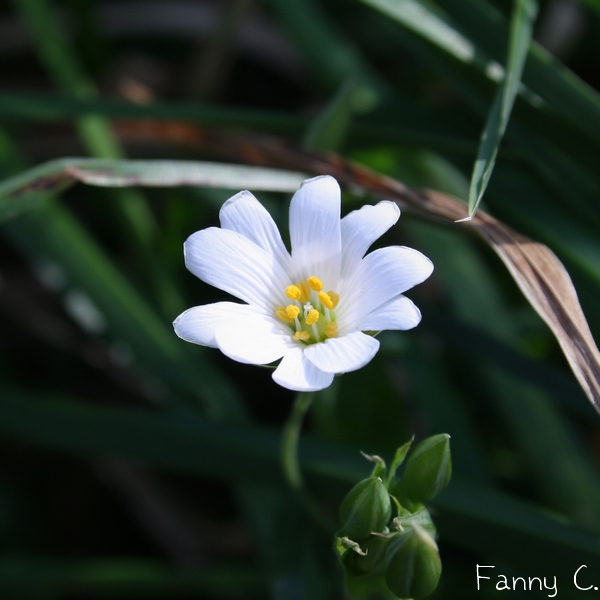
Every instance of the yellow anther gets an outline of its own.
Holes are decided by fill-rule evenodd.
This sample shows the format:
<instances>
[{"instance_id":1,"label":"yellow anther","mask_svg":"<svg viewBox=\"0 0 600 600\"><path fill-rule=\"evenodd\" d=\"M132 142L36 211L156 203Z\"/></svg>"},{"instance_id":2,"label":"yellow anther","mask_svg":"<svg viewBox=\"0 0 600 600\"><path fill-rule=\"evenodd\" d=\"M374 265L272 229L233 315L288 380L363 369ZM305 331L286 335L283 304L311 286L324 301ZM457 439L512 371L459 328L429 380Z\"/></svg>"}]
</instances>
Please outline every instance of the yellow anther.
<instances>
[{"instance_id":1,"label":"yellow anther","mask_svg":"<svg viewBox=\"0 0 600 600\"><path fill-rule=\"evenodd\" d=\"M302 303L306 303L310 298L311 291L309 286L307 282L303 280L299 282L295 285L301 290L301 296L300 300Z\"/></svg>"},{"instance_id":2,"label":"yellow anther","mask_svg":"<svg viewBox=\"0 0 600 600\"><path fill-rule=\"evenodd\" d=\"M320 315L319 311L313 308L314 309L310 309L306 317L305 321L307 325L312 325L316 323L319 319Z\"/></svg>"},{"instance_id":3,"label":"yellow anther","mask_svg":"<svg viewBox=\"0 0 600 600\"><path fill-rule=\"evenodd\" d=\"M337 337L337 333L338 327L337 323L333 322L327 324L325 329L325 333L328 338Z\"/></svg>"},{"instance_id":4,"label":"yellow anther","mask_svg":"<svg viewBox=\"0 0 600 600\"><path fill-rule=\"evenodd\" d=\"M286 308L282 307L283 306L279 306L275 308L275 313L278 318L287 323L292 323L294 319L289 317Z\"/></svg>"},{"instance_id":5,"label":"yellow anther","mask_svg":"<svg viewBox=\"0 0 600 600\"><path fill-rule=\"evenodd\" d=\"M293 339L297 341L299 340L304 341L306 341L310 339L310 335L308 332L304 331L299 331L294 334Z\"/></svg>"},{"instance_id":6,"label":"yellow anther","mask_svg":"<svg viewBox=\"0 0 600 600\"><path fill-rule=\"evenodd\" d=\"M285 293L288 298L295 300L300 300L302 295L301 291L298 287L294 285L290 285L285 289Z\"/></svg>"},{"instance_id":7,"label":"yellow anther","mask_svg":"<svg viewBox=\"0 0 600 600\"><path fill-rule=\"evenodd\" d=\"M290 305L285 308L285 311L288 317L292 320L296 319L298 316L300 312L300 308L295 305Z\"/></svg>"},{"instance_id":8,"label":"yellow anther","mask_svg":"<svg viewBox=\"0 0 600 600\"><path fill-rule=\"evenodd\" d=\"M329 309L333 308L333 303L331 298L328 294L324 292L320 292L318 295L319 300L320 300L325 307Z\"/></svg>"},{"instance_id":9,"label":"yellow anther","mask_svg":"<svg viewBox=\"0 0 600 600\"><path fill-rule=\"evenodd\" d=\"M319 278L315 276L310 276L307 281L309 286L314 290L318 292L320 292L323 288L323 284Z\"/></svg>"},{"instance_id":10,"label":"yellow anther","mask_svg":"<svg viewBox=\"0 0 600 600\"><path fill-rule=\"evenodd\" d=\"M328 291L327 294L332 302L332 306L328 308L336 308L339 302L339 294L333 291Z\"/></svg>"}]
</instances>

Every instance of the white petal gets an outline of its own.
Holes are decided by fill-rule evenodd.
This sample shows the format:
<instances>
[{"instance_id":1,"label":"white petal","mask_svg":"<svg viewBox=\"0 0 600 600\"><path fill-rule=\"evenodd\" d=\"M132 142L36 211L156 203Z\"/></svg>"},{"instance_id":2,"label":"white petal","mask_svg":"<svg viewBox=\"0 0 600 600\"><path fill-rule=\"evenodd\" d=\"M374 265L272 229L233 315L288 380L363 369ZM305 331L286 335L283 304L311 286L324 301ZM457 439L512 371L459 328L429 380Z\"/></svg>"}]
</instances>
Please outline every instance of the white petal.
<instances>
[{"instance_id":1,"label":"white petal","mask_svg":"<svg viewBox=\"0 0 600 600\"><path fill-rule=\"evenodd\" d=\"M284 244L277 226L269 213L257 199L248 191L242 191L225 202L220 211L220 220L222 228L238 232L266 251L274 255L276 259L288 273L291 265L291 257Z\"/></svg>"},{"instance_id":2,"label":"white petal","mask_svg":"<svg viewBox=\"0 0 600 600\"><path fill-rule=\"evenodd\" d=\"M261 309L248 305L229 302L221 302L190 308L176 318L173 324L176 333L182 340L210 347L218 347L214 335L214 329L219 323L249 317L258 313Z\"/></svg>"},{"instance_id":3,"label":"white petal","mask_svg":"<svg viewBox=\"0 0 600 600\"><path fill-rule=\"evenodd\" d=\"M405 296L401 295L387 302L369 313L359 325L359 329L363 331L402 330L407 330L416 327L421 320L421 313L411 300Z\"/></svg>"},{"instance_id":4,"label":"white petal","mask_svg":"<svg viewBox=\"0 0 600 600\"><path fill-rule=\"evenodd\" d=\"M329 387L333 380L334 374L325 372L317 367L305 357L303 349L299 347L295 347L286 354L272 376L273 380L280 385L288 389L296 391L317 391Z\"/></svg>"},{"instance_id":5,"label":"white petal","mask_svg":"<svg viewBox=\"0 0 600 600\"><path fill-rule=\"evenodd\" d=\"M348 280L343 297L344 304L338 311L338 322L340 329L345 330L357 328L366 315L393 298L425 280L433 272L433 264L429 259L416 250L406 247L392 246L376 250L365 257L362 261L354 276Z\"/></svg>"},{"instance_id":6,"label":"white petal","mask_svg":"<svg viewBox=\"0 0 600 600\"><path fill-rule=\"evenodd\" d=\"M370 362L377 352L380 345L378 340L361 332L355 332L336 338L329 338L324 342L311 345L305 349L305 356L322 370L329 373L342 373L357 370Z\"/></svg>"},{"instance_id":7,"label":"white petal","mask_svg":"<svg viewBox=\"0 0 600 600\"><path fill-rule=\"evenodd\" d=\"M199 231L191 235L184 244L185 266L195 275L207 283L231 294L251 304L259 306L268 314L274 306L285 302L284 288L290 283L289 278L273 256L237 232L213 227Z\"/></svg>"},{"instance_id":8,"label":"white petal","mask_svg":"<svg viewBox=\"0 0 600 600\"><path fill-rule=\"evenodd\" d=\"M291 332L285 332L283 326L273 318L262 315L255 314L247 318L221 322L214 328L214 335L219 349L230 358L239 362L250 364L267 364L279 359L295 345L291 338Z\"/></svg>"},{"instance_id":9,"label":"white petal","mask_svg":"<svg viewBox=\"0 0 600 600\"><path fill-rule=\"evenodd\" d=\"M397 222L400 215L400 210L394 202L384 201L374 206L366 205L361 208L350 213L341 220L342 250L342 278L348 277L357 266L373 242L383 235L387 230Z\"/></svg>"},{"instance_id":10,"label":"white petal","mask_svg":"<svg viewBox=\"0 0 600 600\"><path fill-rule=\"evenodd\" d=\"M290 235L294 265L299 280L315 275L322 280L327 289L337 289L341 266L341 227L340 222L341 200L341 192L336 180L329 176L322 176L305 181L292 199L290 207Z\"/></svg>"}]
</instances>

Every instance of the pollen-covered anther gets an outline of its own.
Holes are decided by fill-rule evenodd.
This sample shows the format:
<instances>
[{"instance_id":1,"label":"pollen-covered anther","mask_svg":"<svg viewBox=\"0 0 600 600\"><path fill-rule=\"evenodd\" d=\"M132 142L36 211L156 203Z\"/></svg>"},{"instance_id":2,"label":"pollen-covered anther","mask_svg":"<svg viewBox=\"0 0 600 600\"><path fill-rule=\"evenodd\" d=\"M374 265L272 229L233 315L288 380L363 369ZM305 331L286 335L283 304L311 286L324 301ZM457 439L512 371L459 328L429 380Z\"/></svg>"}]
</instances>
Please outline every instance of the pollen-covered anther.
<instances>
[{"instance_id":1,"label":"pollen-covered anther","mask_svg":"<svg viewBox=\"0 0 600 600\"><path fill-rule=\"evenodd\" d=\"M301 293L300 302L305 303L310 299L311 291L311 290L308 284L305 280L303 280L295 284L301 291Z\"/></svg>"},{"instance_id":2,"label":"pollen-covered anther","mask_svg":"<svg viewBox=\"0 0 600 600\"><path fill-rule=\"evenodd\" d=\"M337 337L338 331L338 327L337 323L333 322L326 324L325 331L325 333L328 338Z\"/></svg>"},{"instance_id":3,"label":"pollen-covered anther","mask_svg":"<svg viewBox=\"0 0 600 600\"><path fill-rule=\"evenodd\" d=\"M307 341L310 339L310 335L308 332L304 331L298 331L294 334L293 339L296 341Z\"/></svg>"},{"instance_id":4,"label":"pollen-covered anther","mask_svg":"<svg viewBox=\"0 0 600 600\"><path fill-rule=\"evenodd\" d=\"M308 284L313 291L320 292L323 288L323 284L321 280L317 277L316 276L312 276L307 279Z\"/></svg>"},{"instance_id":5,"label":"pollen-covered anther","mask_svg":"<svg viewBox=\"0 0 600 600\"><path fill-rule=\"evenodd\" d=\"M292 323L294 319L289 317L286 308L281 306L277 306L275 310L275 313L277 317L286 323Z\"/></svg>"},{"instance_id":6,"label":"pollen-covered anther","mask_svg":"<svg viewBox=\"0 0 600 600\"><path fill-rule=\"evenodd\" d=\"M306 317L305 321L307 325L312 325L316 323L319 319L320 315L319 311L313 308L314 309L310 309Z\"/></svg>"},{"instance_id":7,"label":"pollen-covered anther","mask_svg":"<svg viewBox=\"0 0 600 600\"><path fill-rule=\"evenodd\" d=\"M290 320L293 320L297 318L300 313L300 309L298 306L294 305L290 305L285 308L285 311Z\"/></svg>"},{"instance_id":8,"label":"pollen-covered anther","mask_svg":"<svg viewBox=\"0 0 600 600\"><path fill-rule=\"evenodd\" d=\"M334 305L332 300L328 293L324 292L319 292L318 297L322 304L328 309L332 309Z\"/></svg>"},{"instance_id":9,"label":"pollen-covered anther","mask_svg":"<svg viewBox=\"0 0 600 600\"><path fill-rule=\"evenodd\" d=\"M329 308L336 308L339 302L339 296L340 295L335 292L330 290L327 293L332 303L332 307Z\"/></svg>"},{"instance_id":10,"label":"pollen-covered anther","mask_svg":"<svg viewBox=\"0 0 600 600\"><path fill-rule=\"evenodd\" d=\"M302 292L301 292L300 288L295 285L291 285L287 287L286 286L285 293L286 297L287 297L294 300L300 300L302 296Z\"/></svg>"}]
</instances>

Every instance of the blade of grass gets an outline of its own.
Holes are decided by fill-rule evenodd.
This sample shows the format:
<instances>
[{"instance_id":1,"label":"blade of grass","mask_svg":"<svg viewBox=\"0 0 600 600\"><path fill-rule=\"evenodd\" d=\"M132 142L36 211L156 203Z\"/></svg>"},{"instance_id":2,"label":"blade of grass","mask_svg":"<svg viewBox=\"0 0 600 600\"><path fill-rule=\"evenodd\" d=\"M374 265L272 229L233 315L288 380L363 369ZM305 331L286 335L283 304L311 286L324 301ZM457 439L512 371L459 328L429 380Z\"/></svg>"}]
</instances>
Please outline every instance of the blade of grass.
<instances>
[{"instance_id":1,"label":"blade of grass","mask_svg":"<svg viewBox=\"0 0 600 600\"><path fill-rule=\"evenodd\" d=\"M364 111L368 111L381 101L387 93L386 86L373 72L355 46L345 39L337 27L335 21L328 16L320 4L313 0L298 0L292 3L287 0L268 0L271 6L294 42L306 58L306 62L313 74L327 93L333 93L350 77L357 79L357 94L360 98L360 103Z\"/></svg>"},{"instance_id":2,"label":"blade of grass","mask_svg":"<svg viewBox=\"0 0 600 600\"><path fill-rule=\"evenodd\" d=\"M97 94L94 83L86 76L82 66L78 61L76 52L71 48L56 19L49 0L13 0L13 4L18 10L33 36L40 60L58 87L78 98L94 98ZM123 154L118 141L107 120L96 115L81 117L77 122L80 137L90 153L100 158L121 158ZM134 234L143 245L148 246L157 233L157 227L154 217L144 199L134 191L126 191L122 196L122 202L117 205L129 223Z\"/></svg>"},{"instance_id":3,"label":"blade of grass","mask_svg":"<svg viewBox=\"0 0 600 600\"><path fill-rule=\"evenodd\" d=\"M194 142L195 136L182 120L214 127L233 128L242 127L271 133L300 136L312 122L307 117L272 111L227 108L214 105L179 103L156 103L146 106L139 106L121 100L105 99L78 99L58 94L16 93L0 92L0 115L12 119L24 119L45 122L55 122L93 114L122 119L151 120L155 122L138 124L148 131L161 131L166 138L179 137L180 142ZM444 134L439 125L424 132L422 127L402 128L374 122L370 119L357 117L350 125L349 140L361 144L371 144L392 143L410 146L414 145L448 152L452 154L473 154L477 146L468 139ZM127 134L122 122L115 126L121 135ZM161 124L154 121L176 121Z\"/></svg>"},{"instance_id":4,"label":"blade of grass","mask_svg":"<svg viewBox=\"0 0 600 600\"><path fill-rule=\"evenodd\" d=\"M354 79L347 79L340 87L332 99L312 122L304 136L303 145L306 149L319 150L339 150L347 137L352 120L356 110L358 82Z\"/></svg>"},{"instance_id":5,"label":"blade of grass","mask_svg":"<svg viewBox=\"0 0 600 600\"><path fill-rule=\"evenodd\" d=\"M530 48L530 55L523 74L523 82L531 90L564 114L581 131L586 133L594 140L600 140L600 95L592 88L540 46L533 41ZM486 0L436 0L437 4L443 8L454 19L457 26L483 51L495 60L500 61L505 52L508 26L503 15Z\"/></svg>"},{"instance_id":6,"label":"blade of grass","mask_svg":"<svg viewBox=\"0 0 600 600\"><path fill-rule=\"evenodd\" d=\"M477 158L475 162L470 184L469 195L469 220L475 214L485 191L492 173L500 144L504 135L517 94L531 39L534 21L537 13L537 2L533 0L514 0L513 11L511 19L507 58L504 78L498 89L497 94L483 131Z\"/></svg>"},{"instance_id":7,"label":"blade of grass","mask_svg":"<svg viewBox=\"0 0 600 600\"><path fill-rule=\"evenodd\" d=\"M247 188L256 190L290 192L296 191L307 176L301 173L241 165L193 161L139 160L124 160L68 158L51 161L21 173L0 183L0 220L26 209L49 194L60 192L76 181L101 187L144 186L172 187L177 186L201 186L236 190Z\"/></svg>"},{"instance_id":8,"label":"blade of grass","mask_svg":"<svg viewBox=\"0 0 600 600\"><path fill-rule=\"evenodd\" d=\"M37 556L20 556L0 558L0 594L6 598L52 598L88 595L95 598L164 598L172 595L189 594L216 597L225 593L247 597L263 597L269 582L253 567L226 563L214 564L204 569L175 569L167 563L156 560L124 556L120 557L80 559Z\"/></svg>"},{"instance_id":9,"label":"blade of grass","mask_svg":"<svg viewBox=\"0 0 600 600\"><path fill-rule=\"evenodd\" d=\"M5 388L0 391L0 430L5 437L80 456L117 457L138 461L164 469L207 476L238 484L244 482L284 485L278 460L279 432L240 425L173 419L161 412L96 407L62 399L42 398ZM557 574L573 573L572 565L595 564L600 558L600 539L546 515L532 506L500 493L456 479L435 502L438 511L436 517L445 540L464 548L488 553L520 568L542 568L556 570ZM338 486L341 493L369 472L365 462L356 450L303 438L299 446L303 471L331 487Z\"/></svg>"},{"instance_id":10,"label":"blade of grass","mask_svg":"<svg viewBox=\"0 0 600 600\"><path fill-rule=\"evenodd\" d=\"M359 0L365 4L377 10L427 39L463 62L479 64L483 69L487 63L486 58L480 54L478 50L472 42L449 23L442 14L433 10L431 5L425 5L418 0Z\"/></svg>"},{"instance_id":11,"label":"blade of grass","mask_svg":"<svg viewBox=\"0 0 600 600\"><path fill-rule=\"evenodd\" d=\"M4 235L35 264L45 264L51 259L66 270L72 286L85 290L105 318L110 332L114 337L130 344L136 361L147 370L167 382L171 392L200 400L208 414L214 419L239 418L244 411L232 385L200 356L193 361L191 354L178 341L167 321L159 317L88 235L66 210L56 203L46 203L34 210L23 215L19 219L4 225Z\"/></svg>"}]
</instances>

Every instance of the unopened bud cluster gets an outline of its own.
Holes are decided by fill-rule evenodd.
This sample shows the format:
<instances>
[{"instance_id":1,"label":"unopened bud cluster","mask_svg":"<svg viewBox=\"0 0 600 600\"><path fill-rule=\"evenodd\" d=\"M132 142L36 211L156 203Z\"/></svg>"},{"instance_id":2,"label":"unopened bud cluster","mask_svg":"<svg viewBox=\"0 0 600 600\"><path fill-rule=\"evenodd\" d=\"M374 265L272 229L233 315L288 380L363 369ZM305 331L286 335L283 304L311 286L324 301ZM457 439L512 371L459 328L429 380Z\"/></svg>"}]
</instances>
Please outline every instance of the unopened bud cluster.
<instances>
[{"instance_id":1,"label":"unopened bud cluster","mask_svg":"<svg viewBox=\"0 0 600 600\"><path fill-rule=\"evenodd\" d=\"M427 596L436 589L441 573L441 563L436 542L436 530L425 503L430 501L448 485L452 471L448 434L439 434L424 440L412 452L407 461L401 478L397 473L411 447L412 440L398 449L389 470L381 457L364 455L376 464L370 477L359 482L351 489L340 506L339 515L342 526L335 545L346 573L349 596L363 596L371 590L380 589L384 586L397 597L418 600Z\"/></svg>"}]
</instances>

